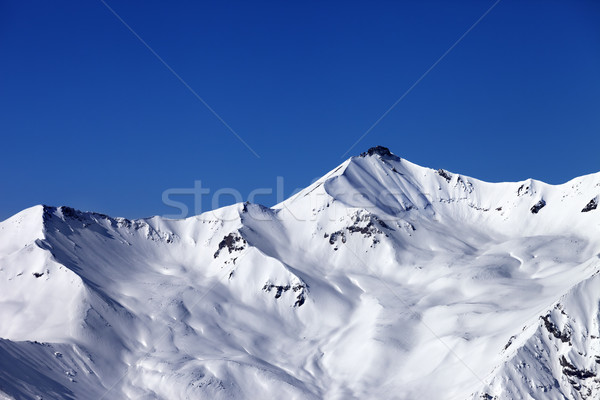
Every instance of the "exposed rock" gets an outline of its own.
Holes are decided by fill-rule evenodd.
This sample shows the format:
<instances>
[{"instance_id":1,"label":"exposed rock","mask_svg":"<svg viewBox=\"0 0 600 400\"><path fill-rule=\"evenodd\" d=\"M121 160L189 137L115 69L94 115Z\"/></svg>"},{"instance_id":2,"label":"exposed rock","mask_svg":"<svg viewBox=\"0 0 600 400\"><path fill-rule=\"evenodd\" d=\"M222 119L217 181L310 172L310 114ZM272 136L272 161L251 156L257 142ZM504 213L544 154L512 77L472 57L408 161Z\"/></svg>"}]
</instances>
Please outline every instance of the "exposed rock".
<instances>
[{"instance_id":1,"label":"exposed rock","mask_svg":"<svg viewBox=\"0 0 600 400\"><path fill-rule=\"evenodd\" d=\"M597 198L592 198L587 204L581 211L582 212L588 212L596 209L598 205L598 203Z\"/></svg>"},{"instance_id":2,"label":"exposed rock","mask_svg":"<svg viewBox=\"0 0 600 400\"><path fill-rule=\"evenodd\" d=\"M300 307L305 303L306 299L306 295L308 290L308 286L304 283L298 283L293 286L289 284L283 285L277 285L267 282L262 289L268 293L275 290L275 299L281 298L282 294L290 290L294 292L296 296L296 300L293 307Z\"/></svg>"},{"instance_id":3,"label":"exposed rock","mask_svg":"<svg viewBox=\"0 0 600 400\"><path fill-rule=\"evenodd\" d=\"M365 152L361 153L359 157L364 157L368 156L377 155L383 158L387 158L392 159L399 161L400 159L399 157L394 154L387 148L383 146L379 146L372 147Z\"/></svg>"},{"instance_id":4,"label":"exposed rock","mask_svg":"<svg viewBox=\"0 0 600 400\"><path fill-rule=\"evenodd\" d=\"M460 176L458 176L456 184L456 186L460 186L463 190L464 191L468 193L472 193L474 189L472 183L467 180L467 181Z\"/></svg>"},{"instance_id":5,"label":"exposed rock","mask_svg":"<svg viewBox=\"0 0 600 400\"><path fill-rule=\"evenodd\" d=\"M530 210L532 214L537 214L542 208L546 206L546 204L545 200L541 199L541 200L537 202L534 206L532 206Z\"/></svg>"},{"instance_id":6,"label":"exposed rock","mask_svg":"<svg viewBox=\"0 0 600 400\"><path fill-rule=\"evenodd\" d=\"M583 369L579 369L566 359L564 355L558 360L563 368L563 373L568 376L573 377L580 379L585 379L597 376L595 372Z\"/></svg>"},{"instance_id":7,"label":"exposed rock","mask_svg":"<svg viewBox=\"0 0 600 400\"><path fill-rule=\"evenodd\" d=\"M548 314L545 316L539 316L543 320L546 328L554 337L561 340L562 342L570 344L570 334L566 329L563 333L550 319L552 315Z\"/></svg>"},{"instance_id":8,"label":"exposed rock","mask_svg":"<svg viewBox=\"0 0 600 400\"><path fill-rule=\"evenodd\" d=\"M229 251L230 254L235 251L240 251L244 249L246 244L246 240L240 236L238 232L232 232L224 237L222 241L219 244L218 250L214 254L214 258L217 258L222 250L225 248Z\"/></svg>"},{"instance_id":9,"label":"exposed rock","mask_svg":"<svg viewBox=\"0 0 600 400\"><path fill-rule=\"evenodd\" d=\"M437 174L444 178L447 182L450 182L452 178L452 175L447 171L442 169L438 169L437 172Z\"/></svg>"},{"instance_id":10,"label":"exposed rock","mask_svg":"<svg viewBox=\"0 0 600 400\"><path fill-rule=\"evenodd\" d=\"M324 238L329 238L329 243L334 246L340 238L342 243L346 243L347 237L346 233L351 234L360 234L366 238L372 237L373 244L372 242L371 248L381 241L375 236L378 234L388 236L385 232L380 229L395 230L376 216L367 212L357 212L352 217L352 224L347 227L330 234L326 233L324 234ZM415 230L413 225L409 223L409 229ZM338 250L337 245L333 250Z\"/></svg>"},{"instance_id":11,"label":"exposed rock","mask_svg":"<svg viewBox=\"0 0 600 400\"><path fill-rule=\"evenodd\" d=\"M512 344L514 339L516 339L516 335L515 337L514 335L510 337L507 343L504 347L504 350L507 350Z\"/></svg>"},{"instance_id":12,"label":"exposed rock","mask_svg":"<svg viewBox=\"0 0 600 400\"><path fill-rule=\"evenodd\" d=\"M529 185L521 184L517 191L517 196L522 196L530 193L530 187Z\"/></svg>"},{"instance_id":13,"label":"exposed rock","mask_svg":"<svg viewBox=\"0 0 600 400\"><path fill-rule=\"evenodd\" d=\"M337 242L338 238L341 238L342 243L346 243L346 237L345 232L340 230L340 231L333 232L329 237L329 242L332 246L333 245Z\"/></svg>"}]
</instances>

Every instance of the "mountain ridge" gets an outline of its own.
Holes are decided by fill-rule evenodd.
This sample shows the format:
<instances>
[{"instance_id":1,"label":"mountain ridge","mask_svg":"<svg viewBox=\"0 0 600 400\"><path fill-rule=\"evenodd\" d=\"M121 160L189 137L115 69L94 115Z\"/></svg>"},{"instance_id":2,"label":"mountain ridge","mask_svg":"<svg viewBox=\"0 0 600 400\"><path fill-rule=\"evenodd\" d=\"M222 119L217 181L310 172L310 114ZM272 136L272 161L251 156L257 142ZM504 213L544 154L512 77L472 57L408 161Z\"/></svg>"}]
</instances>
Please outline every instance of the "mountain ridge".
<instances>
[{"instance_id":1,"label":"mountain ridge","mask_svg":"<svg viewBox=\"0 0 600 400\"><path fill-rule=\"evenodd\" d=\"M298 193L280 203L268 208L277 210L281 208L283 204L297 197L301 194L305 195L327 181L344 174L349 166L356 165L359 159L378 158L394 172L400 175L404 175L408 169L413 176L417 173L434 173L444 180L437 179L441 182L445 181L455 187L459 187L468 192L474 183L491 186L502 186L503 190L509 186L520 196L528 195L531 197L544 188L565 188L570 185L574 189L578 189L586 181L592 181L594 187L592 196L587 200L581 202L580 211L588 208L585 212L594 210L594 202L597 204L600 193L600 172L579 176L561 184L550 184L530 178L521 181L511 182L487 182L442 169L434 169L417 165L392 153L388 148L381 146L375 146L357 156L350 158ZM111 218L133 221L146 221L159 216L153 216L134 219L129 219L121 217L109 217L108 215L89 211L80 211L68 206L50 206L41 204L24 210L7 219L12 218L27 210L39 207L43 210L55 208L63 208L69 212L82 212L92 214L98 217ZM210 213L217 213L221 210L226 210L232 207L243 207L242 202L218 209L206 211L199 215ZM400 172L393 170L400 164L408 167ZM436 201L448 201L450 200L437 197ZM436 191L430 190L426 194L430 195ZM386 161L393 161L393 165ZM537 204L533 202L532 207Z\"/></svg>"},{"instance_id":2,"label":"mountain ridge","mask_svg":"<svg viewBox=\"0 0 600 400\"><path fill-rule=\"evenodd\" d=\"M299 399L380 398L384 399L453 398L505 399L528 395L537 398L592 398L600 392L597 375L600 350L597 303L600 298L600 211L588 206L600 190L600 173L580 177L558 186L531 180L509 183L489 183L450 172L420 167L396 156L381 146L349 159L304 190L272 208L244 202L176 221L158 217L130 220L62 207L34 206L0 223L0 350L7 360L24 360L18 369L0 365L0 391L8 398L240 398L287 396ZM536 358L535 348L545 348L541 358Z\"/></svg>"}]
</instances>

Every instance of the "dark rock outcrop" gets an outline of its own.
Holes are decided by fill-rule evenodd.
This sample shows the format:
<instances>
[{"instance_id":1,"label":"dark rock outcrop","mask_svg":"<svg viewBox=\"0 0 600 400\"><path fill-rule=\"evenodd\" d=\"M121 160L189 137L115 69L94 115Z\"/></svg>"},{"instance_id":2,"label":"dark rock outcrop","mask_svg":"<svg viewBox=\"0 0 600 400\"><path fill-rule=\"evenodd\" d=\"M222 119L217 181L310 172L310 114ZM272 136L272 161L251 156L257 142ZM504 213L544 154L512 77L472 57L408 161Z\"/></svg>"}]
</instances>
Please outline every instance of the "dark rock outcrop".
<instances>
[{"instance_id":1,"label":"dark rock outcrop","mask_svg":"<svg viewBox=\"0 0 600 400\"><path fill-rule=\"evenodd\" d=\"M596 209L598 205L598 203L597 198L592 198L587 204L581 211L582 212L588 212Z\"/></svg>"},{"instance_id":2,"label":"dark rock outcrop","mask_svg":"<svg viewBox=\"0 0 600 400\"><path fill-rule=\"evenodd\" d=\"M541 200L537 202L534 206L532 206L530 210L532 214L537 214L542 208L546 206L546 204L545 200L541 199Z\"/></svg>"}]
</instances>

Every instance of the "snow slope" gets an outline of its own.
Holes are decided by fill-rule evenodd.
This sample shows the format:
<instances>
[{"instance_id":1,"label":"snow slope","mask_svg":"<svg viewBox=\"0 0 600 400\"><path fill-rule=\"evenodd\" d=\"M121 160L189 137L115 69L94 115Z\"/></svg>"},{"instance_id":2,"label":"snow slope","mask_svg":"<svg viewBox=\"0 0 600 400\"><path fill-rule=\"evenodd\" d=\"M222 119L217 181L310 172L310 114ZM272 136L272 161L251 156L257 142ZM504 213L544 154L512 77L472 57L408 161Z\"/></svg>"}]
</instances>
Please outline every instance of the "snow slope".
<instances>
[{"instance_id":1,"label":"snow slope","mask_svg":"<svg viewBox=\"0 0 600 400\"><path fill-rule=\"evenodd\" d=\"M247 203L226 207L183 220L153 218L134 221L60 207L35 206L0 223L0 399L232 399L281 398L300 399L510 399L521 398L592 399L600 397L600 210L596 209L600 192L600 172L556 186L533 180L514 183L488 183L454 173L420 167L377 147L350 159L295 196L272 208Z\"/></svg>"}]
</instances>

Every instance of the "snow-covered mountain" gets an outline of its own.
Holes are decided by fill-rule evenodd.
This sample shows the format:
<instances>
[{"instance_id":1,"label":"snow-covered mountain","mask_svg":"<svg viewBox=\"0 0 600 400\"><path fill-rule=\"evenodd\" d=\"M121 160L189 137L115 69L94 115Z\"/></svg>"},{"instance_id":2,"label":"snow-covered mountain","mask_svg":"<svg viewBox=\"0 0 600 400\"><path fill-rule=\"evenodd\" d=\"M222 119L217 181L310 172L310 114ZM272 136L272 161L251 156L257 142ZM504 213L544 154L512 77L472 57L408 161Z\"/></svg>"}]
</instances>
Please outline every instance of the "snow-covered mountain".
<instances>
[{"instance_id":1,"label":"snow-covered mountain","mask_svg":"<svg viewBox=\"0 0 600 400\"><path fill-rule=\"evenodd\" d=\"M157 217L134 221L62 207L34 206L0 223L0 399L600 399L600 191L600 173L584 176L556 186L533 180L514 183L488 183L450 172L420 167L396 156L381 146L348 160L297 195L272 208L246 203L227 207L182 220L170 220Z\"/></svg>"}]
</instances>

